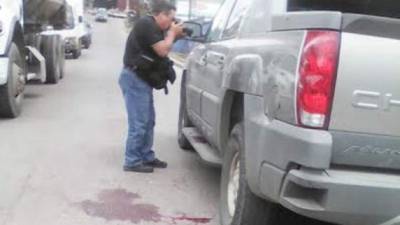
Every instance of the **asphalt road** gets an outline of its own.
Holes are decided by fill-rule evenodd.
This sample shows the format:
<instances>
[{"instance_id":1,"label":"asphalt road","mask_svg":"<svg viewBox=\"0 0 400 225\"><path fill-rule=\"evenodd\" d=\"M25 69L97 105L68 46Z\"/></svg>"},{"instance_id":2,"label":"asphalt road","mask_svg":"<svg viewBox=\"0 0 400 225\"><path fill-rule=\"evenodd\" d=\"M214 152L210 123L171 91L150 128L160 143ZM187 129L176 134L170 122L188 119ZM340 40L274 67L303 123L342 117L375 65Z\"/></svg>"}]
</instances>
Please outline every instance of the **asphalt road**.
<instances>
[{"instance_id":1,"label":"asphalt road","mask_svg":"<svg viewBox=\"0 0 400 225\"><path fill-rule=\"evenodd\" d=\"M155 139L155 150L159 157L170 164L166 170L158 170L153 174L139 174L122 172L124 142L127 130L125 109L117 82L122 63L122 57L125 39L127 34L121 19L111 19L108 23L94 23L93 45L88 51L84 50L80 60L66 60L66 76L58 85L29 85L26 91L23 112L19 118L11 120L0 120L0 225L75 225L79 224L92 225L158 224L185 225L218 224L219 176L220 171L203 165L196 154L180 150L176 141L179 94L179 80L170 90L170 94L166 96L160 91L155 97L157 116Z\"/></svg>"}]
</instances>

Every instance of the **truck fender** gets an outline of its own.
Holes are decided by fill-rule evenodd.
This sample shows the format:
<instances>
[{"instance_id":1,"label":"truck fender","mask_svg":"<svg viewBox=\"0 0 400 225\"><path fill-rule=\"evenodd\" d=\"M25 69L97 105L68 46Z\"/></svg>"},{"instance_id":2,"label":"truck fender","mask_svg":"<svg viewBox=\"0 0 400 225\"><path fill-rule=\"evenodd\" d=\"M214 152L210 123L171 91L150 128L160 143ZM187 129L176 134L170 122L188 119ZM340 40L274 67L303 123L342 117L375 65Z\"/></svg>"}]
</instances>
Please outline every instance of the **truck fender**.
<instances>
[{"instance_id":1,"label":"truck fender","mask_svg":"<svg viewBox=\"0 0 400 225\"><path fill-rule=\"evenodd\" d=\"M226 90L223 96L223 101L221 105L219 116L218 141L218 145L220 149L224 149L230 134L229 135L230 120L230 116L226 116L226 112L230 112L235 97L235 93L246 93L260 95L262 94L261 76L263 71L262 66L262 59L259 55L253 54L245 54L235 57L232 61L232 63L228 66L226 75L224 77L222 83L223 88Z\"/></svg>"},{"instance_id":2,"label":"truck fender","mask_svg":"<svg viewBox=\"0 0 400 225\"><path fill-rule=\"evenodd\" d=\"M16 26L20 26L16 17L8 18L1 17L3 18L0 18L1 19L3 23L3 31L0 35L0 54L1 56L6 55L10 47L11 43L13 39L14 32L16 28Z\"/></svg>"},{"instance_id":3,"label":"truck fender","mask_svg":"<svg viewBox=\"0 0 400 225\"><path fill-rule=\"evenodd\" d=\"M14 17L8 20L3 20L3 34L0 35L0 85L3 85L7 83L8 69L8 61L7 54L10 48L13 41L14 36L14 32L15 32L17 28L18 30L22 31L20 26L16 18ZM20 53L22 54L21 49L24 47L20 45L22 43L16 43L20 49ZM18 40L22 40L23 43L23 36L19 38L18 39Z\"/></svg>"},{"instance_id":4,"label":"truck fender","mask_svg":"<svg viewBox=\"0 0 400 225\"><path fill-rule=\"evenodd\" d=\"M258 95L262 95L262 81L263 61L260 55L252 54L246 54L237 56L233 59L231 64L228 66L226 75L223 79L222 85L224 88L234 90L243 93Z\"/></svg>"}]
</instances>

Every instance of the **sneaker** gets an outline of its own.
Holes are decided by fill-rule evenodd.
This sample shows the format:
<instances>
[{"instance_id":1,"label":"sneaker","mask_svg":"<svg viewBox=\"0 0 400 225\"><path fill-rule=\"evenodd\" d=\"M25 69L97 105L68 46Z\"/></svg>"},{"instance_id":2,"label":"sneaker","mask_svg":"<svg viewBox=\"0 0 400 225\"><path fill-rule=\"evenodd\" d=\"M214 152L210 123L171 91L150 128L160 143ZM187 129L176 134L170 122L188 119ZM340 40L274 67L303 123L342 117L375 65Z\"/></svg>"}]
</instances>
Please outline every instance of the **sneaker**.
<instances>
[{"instance_id":1,"label":"sneaker","mask_svg":"<svg viewBox=\"0 0 400 225\"><path fill-rule=\"evenodd\" d=\"M167 163L156 158L155 160L149 162L145 162L144 165L149 166L151 166L153 168L167 168L168 163L167 165Z\"/></svg>"},{"instance_id":2,"label":"sneaker","mask_svg":"<svg viewBox=\"0 0 400 225\"><path fill-rule=\"evenodd\" d=\"M129 172L148 173L150 173L154 172L154 170L152 166L147 166L149 165L140 164L142 165L132 166L124 166L123 169L124 171Z\"/></svg>"}]
</instances>

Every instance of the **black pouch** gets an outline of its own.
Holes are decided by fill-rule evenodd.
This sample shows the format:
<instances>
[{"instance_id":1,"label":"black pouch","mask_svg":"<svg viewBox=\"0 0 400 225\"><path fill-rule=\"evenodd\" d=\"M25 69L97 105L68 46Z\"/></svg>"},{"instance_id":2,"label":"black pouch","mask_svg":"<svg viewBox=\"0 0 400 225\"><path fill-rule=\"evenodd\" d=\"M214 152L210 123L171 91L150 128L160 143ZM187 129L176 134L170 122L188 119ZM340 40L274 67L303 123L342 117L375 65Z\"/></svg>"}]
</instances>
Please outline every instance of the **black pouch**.
<instances>
[{"instance_id":1,"label":"black pouch","mask_svg":"<svg viewBox=\"0 0 400 225\"><path fill-rule=\"evenodd\" d=\"M148 56L142 54L136 59L136 63L135 63L137 70L144 72L150 71L155 65L155 60L152 58Z\"/></svg>"},{"instance_id":2,"label":"black pouch","mask_svg":"<svg viewBox=\"0 0 400 225\"><path fill-rule=\"evenodd\" d=\"M150 72L147 76L147 81L150 86L158 90L161 89L165 88L167 84L168 79L166 76L165 71L160 71L154 71Z\"/></svg>"},{"instance_id":3,"label":"black pouch","mask_svg":"<svg viewBox=\"0 0 400 225\"><path fill-rule=\"evenodd\" d=\"M168 80L168 75L166 70L161 62L145 55L141 54L136 63L136 71L140 78L147 82L150 86L156 89L161 89L165 87Z\"/></svg>"}]
</instances>

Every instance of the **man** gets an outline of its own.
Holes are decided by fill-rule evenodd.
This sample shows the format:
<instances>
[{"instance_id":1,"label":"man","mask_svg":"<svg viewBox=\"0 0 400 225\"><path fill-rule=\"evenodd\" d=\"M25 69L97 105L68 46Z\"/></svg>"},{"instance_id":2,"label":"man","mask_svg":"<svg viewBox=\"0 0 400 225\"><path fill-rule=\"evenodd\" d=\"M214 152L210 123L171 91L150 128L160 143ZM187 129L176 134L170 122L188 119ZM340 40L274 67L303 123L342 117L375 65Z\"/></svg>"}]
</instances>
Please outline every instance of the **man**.
<instances>
[{"instance_id":1,"label":"man","mask_svg":"<svg viewBox=\"0 0 400 225\"><path fill-rule=\"evenodd\" d=\"M128 135L126 143L125 156L124 171L129 171L147 173L153 172L155 168L167 168L167 163L156 158L152 148L155 122L155 115L153 99L153 88L138 74L137 67L137 60L142 54L155 60L160 60L166 57L171 49L175 39L181 37L183 33L182 25L174 23L176 8L168 2L159 1L153 5L152 14L139 19L127 40L124 58L124 68L120 75L119 82L124 98L128 116ZM139 74L145 76L146 74Z\"/></svg>"}]
</instances>

